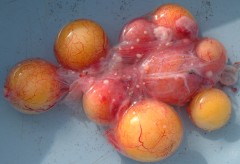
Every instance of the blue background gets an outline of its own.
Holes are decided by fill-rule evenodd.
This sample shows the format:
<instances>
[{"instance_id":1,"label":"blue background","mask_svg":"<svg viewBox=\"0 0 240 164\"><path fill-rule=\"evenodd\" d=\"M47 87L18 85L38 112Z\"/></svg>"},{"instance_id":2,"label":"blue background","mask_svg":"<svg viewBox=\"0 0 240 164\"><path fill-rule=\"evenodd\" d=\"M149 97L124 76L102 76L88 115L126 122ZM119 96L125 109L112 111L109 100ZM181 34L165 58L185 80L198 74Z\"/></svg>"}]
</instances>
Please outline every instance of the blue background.
<instances>
[{"instance_id":1,"label":"blue background","mask_svg":"<svg viewBox=\"0 0 240 164\"><path fill-rule=\"evenodd\" d=\"M53 51L53 45L57 34L62 26L71 21L78 18L88 18L94 20L103 26L109 37L112 45L116 44L119 33L123 25L133 18L143 15L160 5L167 2L177 2L190 10L200 24L201 35L214 37L220 40L225 46L231 61L240 61L240 37L239 33L240 29L240 1L236 0L205 0L193 1L183 0L177 1L155 0L106 0L102 1L98 0L29 0L0 0L0 86L2 89L8 72L14 64L25 59L33 57L40 57L57 64ZM52 111L39 115L24 115L14 110L10 104L6 101L1 91L0 106L0 164L107 164L136 164L138 162L125 158L114 150L106 141L102 134L101 130L94 124L88 121L83 112L71 109L61 104L55 107ZM189 120L185 112L180 112L182 109L177 109L184 122L185 130L185 136L180 148L174 155L167 159L157 163L164 164L184 164L188 163L201 164L236 164L240 162L240 113L239 109L240 99L239 92L234 93L229 89L225 89L233 101L233 115L229 123L223 129L209 133L197 129ZM239 89L239 83L235 86Z\"/></svg>"}]
</instances>

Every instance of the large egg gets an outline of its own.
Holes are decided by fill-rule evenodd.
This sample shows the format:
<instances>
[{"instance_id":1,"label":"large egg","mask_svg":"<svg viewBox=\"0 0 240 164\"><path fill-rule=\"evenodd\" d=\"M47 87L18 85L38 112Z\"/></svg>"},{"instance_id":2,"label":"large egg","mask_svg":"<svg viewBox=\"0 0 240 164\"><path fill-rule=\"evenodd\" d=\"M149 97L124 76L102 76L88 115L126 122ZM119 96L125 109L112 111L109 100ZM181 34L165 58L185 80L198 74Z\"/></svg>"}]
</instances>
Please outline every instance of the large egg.
<instances>
[{"instance_id":1,"label":"large egg","mask_svg":"<svg viewBox=\"0 0 240 164\"><path fill-rule=\"evenodd\" d=\"M59 99L63 93L63 84L60 78L57 73L57 68L53 65L45 60L39 59L29 59L19 63L13 67L8 76L6 81L4 90L5 96L16 108L18 110L24 113L30 114L34 114L43 112L49 110Z\"/></svg>"},{"instance_id":2,"label":"large egg","mask_svg":"<svg viewBox=\"0 0 240 164\"><path fill-rule=\"evenodd\" d=\"M65 25L59 33L57 38L55 42L55 54L58 61L62 66L69 69L76 70L82 69L91 65L97 62L107 54L108 42L107 36L103 28L97 23L91 20L84 19L80 19L71 22Z\"/></svg>"},{"instance_id":3,"label":"large egg","mask_svg":"<svg viewBox=\"0 0 240 164\"><path fill-rule=\"evenodd\" d=\"M182 140L183 134L183 127L180 118L177 114L172 107L164 103L150 99L146 99L138 102L129 108L123 116L119 120L114 132L116 143L122 153L130 158L138 161L147 162L159 161L168 157L176 151L180 144Z\"/></svg>"}]
</instances>

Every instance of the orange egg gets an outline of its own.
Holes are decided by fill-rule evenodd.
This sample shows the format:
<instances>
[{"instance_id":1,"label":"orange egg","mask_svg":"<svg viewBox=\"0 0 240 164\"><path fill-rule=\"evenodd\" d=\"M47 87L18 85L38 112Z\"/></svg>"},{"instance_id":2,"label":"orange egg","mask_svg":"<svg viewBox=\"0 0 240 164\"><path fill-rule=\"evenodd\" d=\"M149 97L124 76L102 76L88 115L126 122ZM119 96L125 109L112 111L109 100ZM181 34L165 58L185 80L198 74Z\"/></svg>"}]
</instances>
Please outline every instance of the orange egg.
<instances>
[{"instance_id":1,"label":"orange egg","mask_svg":"<svg viewBox=\"0 0 240 164\"><path fill-rule=\"evenodd\" d=\"M195 96L194 97L189 106L188 111L192 120L196 126L202 129L210 131L219 129L223 127L229 121L231 114L231 102L228 96L221 90L214 88L210 88L212 89L205 89L200 92Z\"/></svg>"},{"instance_id":2,"label":"orange egg","mask_svg":"<svg viewBox=\"0 0 240 164\"><path fill-rule=\"evenodd\" d=\"M153 22L159 26L160 26L172 29L174 34L177 38L180 38L191 35L192 36L196 37L198 33L198 27L194 17L193 16L188 10L181 6L177 4L166 4L164 5L163 5L154 10L151 14Z\"/></svg>"},{"instance_id":3,"label":"orange egg","mask_svg":"<svg viewBox=\"0 0 240 164\"><path fill-rule=\"evenodd\" d=\"M98 61L107 54L108 42L107 36L103 29L100 25L93 21L85 19L80 19L71 22L65 26L63 28L59 33L57 38L55 42L55 54L58 61L63 67L74 70L78 70L89 66L94 63Z\"/></svg>"},{"instance_id":4,"label":"orange egg","mask_svg":"<svg viewBox=\"0 0 240 164\"><path fill-rule=\"evenodd\" d=\"M6 81L4 90L6 98L20 111L27 114L34 114L46 111L50 109L59 99L62 95L63 86L59 77L57 73L57 68L53 65L45 60L39 59L30 59L21 62L14 67L12 69L8 76Z\"/></svg>"},{"instance_id":5,"label":"orange egg","mask_svg":"<svg viewBox=\"0 0 240 164\"><path fill-rule=\"evenodd\" d=\"M180 119L178 115L173 108L166 104L155 100L148 99L138 102L129 108L120 119L118 122L114 132L115 136L116 143L120 149L123 154L135 160L145 162L151 162L158 161L164 159L168 157L176 151L180 144L183 136L183 127Z\"/></svg>"},{"instance_id":6,"label":"orange egg","mask_svg":"<svg viewBox=\"0 0 240 164\"><path fill-rule=\"evenodd\" d=\"M224 68L227 61L227 57L225 48L224 47L218 40L211 38L203 38L197 43L196 48L196 53L199 58L203 61L203 67L202 69L204 74L202 75L210 77L216 74L218 74L222 72Z\"/></svg>"},{"instance_id":7,"label":"orange egg","mask_svg":"<svg viewBox=\"0 0 240 164\"><path fill-rule=\"evenodd\" d=\"M121 104L126 97L126 95L125 90L123 85L120 81L106 78L107 79L104 79L96 80L89 90L84 93L82 102L83 104L83 108L88 118L96 123L100 125L110 125L110 124L114 119L117 112Z\"/></svg>"},{"instance_id":8,"label":"orange egg","mask_svg":"<svg viewBox=\"0 0 240 164\"><path fill-rule=\"evenodd\" d=\"M223 56L225 56L226 59L225 52L226 54L225 49L221 43L215 39L211 38L202 38L198 43L196 47L196 52L198 57L203 60L209 62L215 61L220 59Z\"/></svg>"}]
</instances>

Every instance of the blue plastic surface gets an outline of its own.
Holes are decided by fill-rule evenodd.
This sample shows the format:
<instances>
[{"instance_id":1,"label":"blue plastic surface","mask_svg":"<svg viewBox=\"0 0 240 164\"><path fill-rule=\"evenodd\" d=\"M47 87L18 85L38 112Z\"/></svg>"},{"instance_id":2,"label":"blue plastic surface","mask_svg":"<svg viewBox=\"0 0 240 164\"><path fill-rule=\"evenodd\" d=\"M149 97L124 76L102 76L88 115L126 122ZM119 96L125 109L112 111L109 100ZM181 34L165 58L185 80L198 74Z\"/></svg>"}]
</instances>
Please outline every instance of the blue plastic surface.
<instances>
[{"instance_id":1,"label":"blue plastic surface","mask_svg":"<svg viewBox=\"0 0 240 164\"><path fill-rule=\"evenodd\" d=\"M143 15L160 5L167 2L177 2L191 11L199 23L201 31L201 35L214 37L220 40L225 46L231 61L240 61L240 37L239 33L240 29L240 1L236 0L203 0L195 1L181 0L177 1L157 0L106 0L102 1L98 0L40 0L0 0L0 77L0 85L2 89L8 72L14 64L25 59L33 57L40 57L56 63L53 51L53 45L56 36L61 27L72 20L79 18L89 18L101 24L107 33L112 44L116 44L119 33L123 25L133 18ZM108 143L97 126L86 119L83 113L79 112L75 112L60 104L51 111L43 114L31 116L22 114L13 109L11 105L6 101L1 92L0 107L0 164L107 164L136 164L137 162L124 157L115 151ZM183 142L178 150L174 155L167 159L157 163L162 164L184 164L188 163L201 164L240 164L240 92L233 93L230 89L226 92L230 95L233 102L233 114L229 124L222 129L211 133L204 132L196 128L190 121L185 112L179 112L184 122L185 130L185 134ZM239 90L239 81L236 86Z\"/></svg>"}]
</instances>

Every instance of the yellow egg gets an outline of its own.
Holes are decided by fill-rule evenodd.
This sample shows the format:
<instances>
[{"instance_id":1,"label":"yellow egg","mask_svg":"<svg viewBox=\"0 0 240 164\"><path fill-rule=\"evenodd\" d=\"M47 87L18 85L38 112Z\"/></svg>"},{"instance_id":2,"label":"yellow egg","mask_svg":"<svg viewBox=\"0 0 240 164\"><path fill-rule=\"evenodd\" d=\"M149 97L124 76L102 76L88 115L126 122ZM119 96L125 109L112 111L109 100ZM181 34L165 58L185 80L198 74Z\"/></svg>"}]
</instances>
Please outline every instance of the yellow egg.
<instances>
[{"instance_id":1,"label":"yellow egg","mask_svg":"<svg viewBox=\"0 0 240 164\"><path fill-rule=\"evenodd\" d=\"M77 70L82 69L91 65L98 61L107 54L108 42L107 36L103 28L97 23L91 20L85 19L79 19L69 23L62 28L57 37L54 48L56 57L59 63L64 67L68 69Z\"/></svg>"},{"instance_id":2,"label":"yellow egg","mask_svg":"<svg viewBox=\"0 0 240 164\"><path fill-rule=\"evenodd\" d=\"M212 89L206 89L198 93L193 99L190 104L189 108L188 108L190 116L192 120L196 126L202 129L210 131L218 129L222 127L227 123L230 118L231 114L231 102L229 98L224 92L220 90L215 88L210 88Z\"/></svg>"},{"instance_id":3,"label":"yellow egg","mask_svg":"<svg viewBox=\"0 0 240 164\"><path fill-rule=\"evenodd\" d=\"M127 111L120 119L115 130L115 138L118 145L122 153L131 158L138 161L147 162L151 162L163 160L171 155L176 151L180 144L182 140L183 134L183 127L180 119L178 115L171 106L161 102L154 100L143 100L137 103L130 107Z\"/></svg>"},{"instance_id":4,"label":"yellow egg","mask_svg":"<svg viewBox=\"0 0 240 164\"><path fill-rule=\"evenodd\" d=\"M63 94L63 86L59 76L57 73L57 67L47 61L40 59L29 59L24 61L23 61L14 66L8 75L4 88L4 92L5 96L15 108L21 112L28 114L35 114L43 112L48 110L57 103Z\"/></svg>"}]
</instances>

